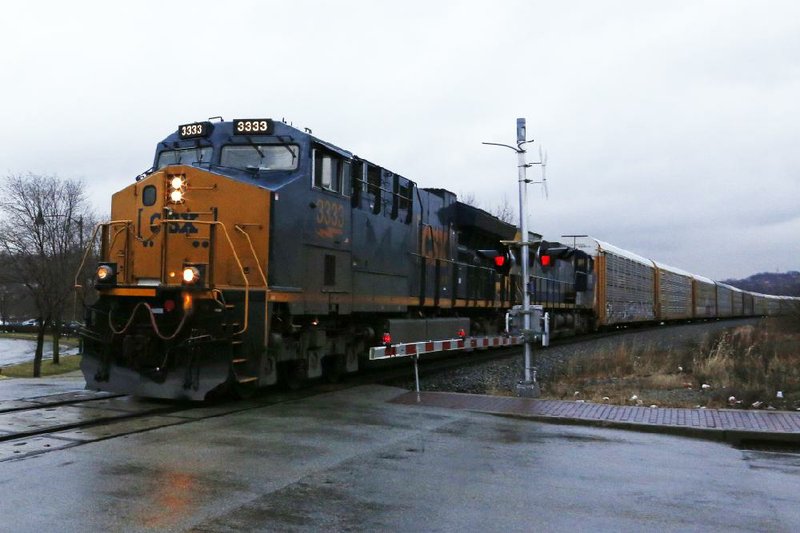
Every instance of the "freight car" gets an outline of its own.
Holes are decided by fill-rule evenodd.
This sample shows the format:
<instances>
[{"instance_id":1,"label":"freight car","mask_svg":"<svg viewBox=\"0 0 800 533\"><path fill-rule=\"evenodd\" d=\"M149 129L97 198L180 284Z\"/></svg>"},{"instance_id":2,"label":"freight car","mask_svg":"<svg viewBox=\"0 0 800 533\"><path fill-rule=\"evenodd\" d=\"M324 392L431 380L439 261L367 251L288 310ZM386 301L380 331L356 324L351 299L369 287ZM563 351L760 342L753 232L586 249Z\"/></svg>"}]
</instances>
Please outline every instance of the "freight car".
<instances>
[{"instance_id":1,"label":"freight car","mask_svg":"<svg viewBox=\"0 0 800 533\"><path fill-rule=\"evenodd\" d=\"M595 289L590 312L595 328L617 327L632 324L754 316L772 316L800 311L800 298L766 295L745 291L662 263L647 259L599 240L589 238L581 241L578 246L591 256L594 265Z\"/></svg>"},{"instance_id":2,"label":"freight car","mask_svg":"<svg viewBox=\"0 0 800 533\"><path fill-rule=\"evenodd\" d=\"M490 259L477 253L478 249L504 249L500 241L514 238L517 229L484 211L458 201L455 194L443 189L418 187L415 182L283 122L264 118L185 124L157 145L153 167L112 197L112 220L97 227L101 255L93 283L100 297L87 308L81 365L88 387L155 397L201 399L224 390L243 395L281 380L294 383L324 375L331 379L358 369L371 346L480 336L498 345L512 342L501 336L505 310L514 304L514 275L499 273Z\"/></svg>"}]
</instances>

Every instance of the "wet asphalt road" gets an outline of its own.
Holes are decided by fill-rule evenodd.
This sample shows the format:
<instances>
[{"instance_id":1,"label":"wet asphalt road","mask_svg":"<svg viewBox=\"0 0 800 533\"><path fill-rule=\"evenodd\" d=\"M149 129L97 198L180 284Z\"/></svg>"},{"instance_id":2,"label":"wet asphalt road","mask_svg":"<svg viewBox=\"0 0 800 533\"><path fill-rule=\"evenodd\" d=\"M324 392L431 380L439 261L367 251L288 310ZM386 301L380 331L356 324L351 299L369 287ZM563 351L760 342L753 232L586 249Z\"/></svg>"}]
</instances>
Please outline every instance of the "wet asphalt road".
<instances>
[{"instance_id":1,"label":"wet asphalt road","mask_svg":"<svg viewBox=\"0 0 800 533\"><path fill-rule=\"evenodd\" d=\"M19 531L144 531L148 530L241 531L389 530L394 531L669 530L796 531L800 522L800 455L744 451L713 442L616 430L552 425L465 412L385 403L403 390L386 387L368 386L97 442L0 463L0 529Z\"/></svg>"}]
</instances>

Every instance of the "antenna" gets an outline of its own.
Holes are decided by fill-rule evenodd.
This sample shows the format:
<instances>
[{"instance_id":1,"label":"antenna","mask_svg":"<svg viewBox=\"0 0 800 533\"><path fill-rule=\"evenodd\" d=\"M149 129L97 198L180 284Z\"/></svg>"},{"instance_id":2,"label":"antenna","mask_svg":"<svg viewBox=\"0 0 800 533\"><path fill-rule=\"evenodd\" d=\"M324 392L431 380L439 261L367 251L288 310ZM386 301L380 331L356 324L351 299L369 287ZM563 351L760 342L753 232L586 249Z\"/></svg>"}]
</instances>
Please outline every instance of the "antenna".
<instances>
[{"instance_id":1,"label":"antenna","mask_svg":"<svg viewBox=\"0 0 800 533\"><path fill-rule=\"evenodd\" d=\"M541 184L542 188L543 196L547 199L549 199L549 192L548 190L546 173L547 159L548 155L546 151L543 151L541 144L539 146L539 161L530 163L529 166L536 165L541 165L542 176L541 181L530 183L537 184Z\"/></svg>"},{"instance_id":2,"label":"antenna","mask_svg":"<svg viewBox=\"0 0 800 533\"><path fill-rule=\"evenodd\" d=\"M586 234L567 234L565 235L561 235L562 238L572 238L573 240L573 248L575 248L582 247L580 248L587 247L583 244L579 245L577 243L577 239L580 238L587 238L590 236Z\"/></svg>"}]
</instances>

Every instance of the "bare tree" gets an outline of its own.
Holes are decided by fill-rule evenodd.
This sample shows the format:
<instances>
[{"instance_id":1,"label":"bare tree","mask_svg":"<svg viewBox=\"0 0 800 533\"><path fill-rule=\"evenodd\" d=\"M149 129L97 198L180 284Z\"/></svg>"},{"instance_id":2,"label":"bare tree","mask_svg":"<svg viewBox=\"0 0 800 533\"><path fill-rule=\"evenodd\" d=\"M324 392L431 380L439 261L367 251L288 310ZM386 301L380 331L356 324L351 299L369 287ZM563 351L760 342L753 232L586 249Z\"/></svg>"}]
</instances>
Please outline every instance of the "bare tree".
<instances>
[{"instance_id":1,"label":"bare tree","mask_svg":"<svg viewBox=\"0 0 800 533\"><path fill-rule=\"evenodd\" d=\"M480 203L477 199L474 192L469 192L465 193L461 192L458 195L458 199L461 203L469 205L477 208L481 208Z\"/></svg>"},{"instance_id":2,"label":"bare tree","mask_svg":"<svg viewBox=\"0 0 800 533\"><path fill-rule=\"evenodd\" d=\"M477 199L473 192L459 194L459 201L463 203L480 209L484 209L491 214L504 222L512 224L516 224L517 220L517 213L515 209L509 201L508 197L504 194L502 198L502 201L492 208L485 209Z\"/></svg>"},{"instance_id":3,"label":"bare tree","mask_svg":"<svg viewBox=\"0 0 800 533\"><path fill-rule=\"evenodd\" d=\"M509 201L508 196L504 194L501 202L489 211L499 219L507 223L514 224L517 222L517 212Z\"/></svg>"},{"instance_id":4,"label":"bare tree","mask_svg":"<svg viewBox=\"0 0 800 533\"><path fill-rule=\"evenodd\" d=\"M59 339L63 317L72 297L74 275L79 266L82 254L81 247L87 240L87 231L92 228L93 217L86 205L83 183L73 180L63 180L56 177L28 174L7 176L2 186L3 202L0 206L3 218L0 222L0 245L7 256L9 268L7 275L26 287L36 310L38 322L37 343L34 361L34 378L40 375L45 332L49 326L53 325L53 362L59 364Z\"/></svg>"}]
</instances>

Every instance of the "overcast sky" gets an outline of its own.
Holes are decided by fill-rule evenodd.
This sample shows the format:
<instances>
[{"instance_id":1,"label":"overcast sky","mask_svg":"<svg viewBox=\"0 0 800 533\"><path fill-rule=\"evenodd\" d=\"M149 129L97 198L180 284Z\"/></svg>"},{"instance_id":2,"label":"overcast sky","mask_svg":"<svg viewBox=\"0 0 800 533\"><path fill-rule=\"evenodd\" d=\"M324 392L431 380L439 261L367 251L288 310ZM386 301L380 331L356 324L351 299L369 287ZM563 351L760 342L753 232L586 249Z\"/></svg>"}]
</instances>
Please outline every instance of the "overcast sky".
<instances>
[{"instance_id":1,"label":"overcast sky","mask_svg":"<svg viewBox=\"0 0 800 533\"><path fill-rule=\"evenodd\" d=\"M220 115L226 119L268 116L313 129L314 134L416 181L421 187L443 187L460 194L472 193L488 209L506 200L517 206L516 155L509 150L481 145L482 141L513 143L516 117L527 117L532 162L538 157L539 140L548 152L549 199L530 186L530 227L553 241L567 233L586 233L649 258L716 279L740 277L763 271L800 270L800 3L793 1L678 1L662 2L426 1L156 2L130 2L27 2L4 6L0 20L0 89L4 126L0 131L0 174L34 172L83 179L98 213L110 212L110 195L151 165L156 143L181 124Z\"/></svg>"}]
</instances>

